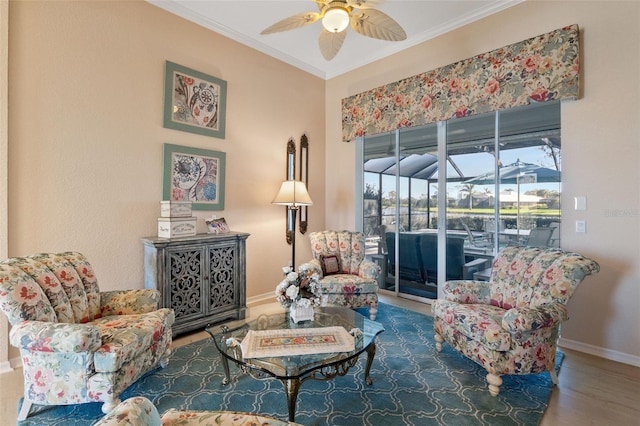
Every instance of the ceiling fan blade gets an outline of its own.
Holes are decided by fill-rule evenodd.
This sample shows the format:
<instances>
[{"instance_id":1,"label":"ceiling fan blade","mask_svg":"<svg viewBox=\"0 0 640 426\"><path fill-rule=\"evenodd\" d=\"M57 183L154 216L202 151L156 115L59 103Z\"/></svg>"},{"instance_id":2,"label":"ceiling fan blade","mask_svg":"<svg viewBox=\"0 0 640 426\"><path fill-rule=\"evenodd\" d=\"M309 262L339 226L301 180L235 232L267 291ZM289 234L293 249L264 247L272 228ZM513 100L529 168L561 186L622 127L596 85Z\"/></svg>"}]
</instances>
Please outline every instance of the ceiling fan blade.
<instances>
[{"instance_id":1,"label":"ceiling fan blade","mask_svg":"<svg viewBox=\"0 0 640 426\"><path fill-rule=\"evenodd\" d=\"M261 32L262 35L285 31L299 28L315 22L321 17L320 13L314 12L307 12L299 14L284 19L275 23Z\"/></svg>"},{"instance_id":2,"label":"ceiling fan blade","mask_svg":"<svg viewBox=\"0 0 640 426\"><path fill-rule=\"evenodd\" d=\"M351 16L351 27L357 32L363 35L373 38L390 41L401 41L406 39L406 34L402 27L394 20L389 16L382 12L370 9L354 12Z\"/></svg>"},{"instance_id":3,"label":"ceiling fan blade","mask_svg":"<svg viewBox=\"0 0 640 426\"><path fill-rule=\"evenodd\" d=\"M370 9L377 8L377 7L385 2L385 0L347 0L347 6L349 6L358 9Z\"/></svg>"},{"instance_id":4,"label":"ceiling fan blade","mask_svg":"<svg viewBox=\"0 0 640 426\"><path fill-rule=\"evenodd\" d=\"M347 31L342 31L338 33L330 32L323 28L319 36L319 44L320 50L324 58L328 61L332 60L336 55L340 49L345 39Z\"/></svg>"}]
</instances>

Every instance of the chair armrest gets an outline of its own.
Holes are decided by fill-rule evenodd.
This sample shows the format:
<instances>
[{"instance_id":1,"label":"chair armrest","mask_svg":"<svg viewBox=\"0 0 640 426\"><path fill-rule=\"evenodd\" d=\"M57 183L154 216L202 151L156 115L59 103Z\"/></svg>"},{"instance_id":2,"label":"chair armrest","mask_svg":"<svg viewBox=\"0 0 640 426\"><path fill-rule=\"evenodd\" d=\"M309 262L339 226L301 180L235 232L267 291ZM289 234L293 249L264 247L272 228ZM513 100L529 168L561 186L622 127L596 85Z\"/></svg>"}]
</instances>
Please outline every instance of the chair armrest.
<instances>
[{"instance_id":1,"label":"chair armrest","mask_svg":"<svg viewBox=\"0 0 640 426\"><path fill-rule=\"evenodd\" d=\"M558 303L552 303L533 308L513 308L508 310L503 317L502 322L502 327L509 332L526 331L532 331L538 329L550 327L558 325L568 319L568 313L565 305Z\"/></svg>"},{"instance_id":2,"label":"chair armrest","mask_svg":"<svg viewBox=\"0 0 640 426\"><path fill-rule=\"evenodd\" d=\"M68 323L53 323L38 321L22 321L11 328L10 335L10 341L13 346L30 351L53 352L66 352L70 353L87 352L94 352L102 345L102 341L99 329L95 325Z\"/></svg>"},{"instance_id":3,"label":"chair armrest","mask_svg":"<svg viewBox=\"0 0 640 426\"><path fill-rule=\"evenodd\" d=\"M381 268L377 263L367 260L363 260L360 264L358 271L358 275L362 278L373 280L376 281L381 272Z\"/></svg>"},{"instance_id":4,"label":"chair armrest","mask_svg":"<svg viewBox=\"0 0 640 426\"><path fill-rule=\"evenodd\" d=\"M108 291L100 293L101 316L118 315L126 315L152 312L158 309L160 302L160 291L153 289L140 289L136 290Z\"/></svg>"},{"instance_id":5,"label":"chair armrest","mask_svg":"<svg viewBox=\"0 0 640 426\"><path fill-rule=\"evenodd\" d=\"M104 417L92 426L161 426L161 417L156 408L150 400L145 397L132 397L122 402ZM179 419L182 424L186 424L190 420L185 416Z\"/></svg>"},{"instance_id":6,"label":"chair armrest","mask_svg":"<svg viewBox=\"0 0 640 426\"><path fill-rule=\"evenodd\" d=\"M490 304L490 282L466 280L454 280L452 281L447 281L443 287L444 298L449 301L466 304Z\"/></svg>"},{"instance_id":7,"label":"chair armrest","mask_svg":"<svg viewBox=\"0 0 640 426\"><path fill-rule=\"evenodd\" d=\"M463 267L463 274L462 279L469 280L473 278L473 273L481 271L490 267L490 263L489 259L477 258L473 260L464 264Z\"/></svg>"},{"instance_id":8,"label":"chair armrest","mask_svg":"<svg viewBox=\"0 0 640 426\"><path fill-rule=\"evenodd\" d=\"M321 266L319 260L313 259L309 261L300 265L299 267L299 271L304 271L308 270L312 273L317 273L321 279L323 276L323 274Z\"/></svg>"}]
</instances>

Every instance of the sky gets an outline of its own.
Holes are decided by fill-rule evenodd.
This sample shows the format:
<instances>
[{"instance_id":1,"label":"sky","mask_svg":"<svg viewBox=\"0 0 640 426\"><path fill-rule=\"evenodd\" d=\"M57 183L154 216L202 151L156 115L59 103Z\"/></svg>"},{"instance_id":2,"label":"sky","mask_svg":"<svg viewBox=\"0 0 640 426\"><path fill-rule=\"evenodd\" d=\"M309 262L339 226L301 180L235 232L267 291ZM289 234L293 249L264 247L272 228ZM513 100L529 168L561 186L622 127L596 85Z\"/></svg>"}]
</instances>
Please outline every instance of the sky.
<instances>
[{"instance_id":1,"label":"sky","mask_svg":"<svg viewBox=\"0 0 640 426\"><path fill-rule=\"evenodd\" d=\"M549 157L538 147L529 147L500 151L501 162L506 166L514 163L519 160L525 163L531 163L555 170L553 159ZM470 178L493 171L494 156L488 153L473 153L453 156L453 160L465 176ZM535 184L521 184L521 193L537 189L544 189L560 191L560 183L537 183ZM412 183L412 197L419 198L426 195L426 185L424 181L414 179ZM464 182L449 185L449 197L459 198ZM390 177L383 179L383 196L388 195L389 190L395 190L394 178ZM371 173L365 173L365 183L378 187L378 175ZM475 185L475 192L484 193L487 187L493 194L495 185ZM401 179L400 189L402 194L408 194L408 179ZM505 184L500 186L500 191L511 190L517 190L517 185ZM453 167L448 164L447 175L459 176ZM432 183L432 192L436 184Z\"/></svg>"}]
</instances>

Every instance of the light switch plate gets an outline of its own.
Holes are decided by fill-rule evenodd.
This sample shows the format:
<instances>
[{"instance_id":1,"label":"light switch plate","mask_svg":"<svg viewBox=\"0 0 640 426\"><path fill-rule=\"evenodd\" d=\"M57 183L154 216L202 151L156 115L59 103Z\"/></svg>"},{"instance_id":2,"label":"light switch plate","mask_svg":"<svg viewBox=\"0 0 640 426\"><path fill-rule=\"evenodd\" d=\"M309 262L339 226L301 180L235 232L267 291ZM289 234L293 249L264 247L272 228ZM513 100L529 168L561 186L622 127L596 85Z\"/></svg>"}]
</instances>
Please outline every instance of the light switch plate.
<instances>
[{"instance_id":1,"label":"light switch plate","mask_svg":"<svg viewBox=\"0 0 640 426\"><path fill-rule=\"evenodd\" d=\"M575 199L575 210L586 210L586 197L584 196L576 196Z\"/></svg>"}]
</instances>

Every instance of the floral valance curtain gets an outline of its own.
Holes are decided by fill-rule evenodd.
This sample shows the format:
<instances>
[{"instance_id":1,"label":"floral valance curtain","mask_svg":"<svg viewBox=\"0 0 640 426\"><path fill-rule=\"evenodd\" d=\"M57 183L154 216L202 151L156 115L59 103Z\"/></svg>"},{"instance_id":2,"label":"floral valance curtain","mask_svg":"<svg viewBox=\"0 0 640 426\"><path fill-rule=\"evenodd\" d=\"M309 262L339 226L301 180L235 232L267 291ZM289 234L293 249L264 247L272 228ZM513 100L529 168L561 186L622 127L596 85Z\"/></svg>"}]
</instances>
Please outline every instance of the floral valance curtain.
<instances>
[{"instance_id":1,"label":"floral valance curtain","mask_svg":"<svg viewBox=\"0 0 640 426\"><path fill-rule=\"evenodd\" d=\"M579 92L579 62L578 25L572 25L437 69L395 82L343 99L342 104L342 114L343 140L349 142L359 136L385 133L399 128L417 126L448 119L483 113L529 104L531 100L536 102L570 98L577 99Z\"/></svg>"}]
</instances>

